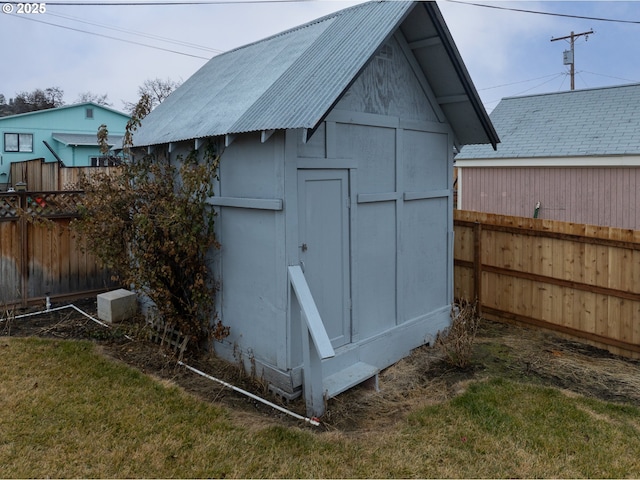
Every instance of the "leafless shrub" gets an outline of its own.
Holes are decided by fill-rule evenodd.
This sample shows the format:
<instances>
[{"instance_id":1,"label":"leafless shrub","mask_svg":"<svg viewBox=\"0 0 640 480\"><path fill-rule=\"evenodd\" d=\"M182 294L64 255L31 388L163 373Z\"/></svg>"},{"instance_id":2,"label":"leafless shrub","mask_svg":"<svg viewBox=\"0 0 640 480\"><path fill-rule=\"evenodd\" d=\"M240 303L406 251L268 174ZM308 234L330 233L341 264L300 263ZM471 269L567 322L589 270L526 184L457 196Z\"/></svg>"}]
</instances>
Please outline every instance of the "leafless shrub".
<instances>
[{"instance_id":1,"label":"leafless shrub","mask_svg":"<svg viewBox=\"0 0 640 480\"><path fill-rule=\"evenodd\" d=\"M477 302L470 302L466 300L461 300L452 306L451 313L451 317L452 321L450 327L438 334L435 344L436 348L443 354L446 362L453 366L460 368L465 368L469 366L471 361L473 345L479 326L479 317L477 314Z\"/></svg>"}]
</instances>

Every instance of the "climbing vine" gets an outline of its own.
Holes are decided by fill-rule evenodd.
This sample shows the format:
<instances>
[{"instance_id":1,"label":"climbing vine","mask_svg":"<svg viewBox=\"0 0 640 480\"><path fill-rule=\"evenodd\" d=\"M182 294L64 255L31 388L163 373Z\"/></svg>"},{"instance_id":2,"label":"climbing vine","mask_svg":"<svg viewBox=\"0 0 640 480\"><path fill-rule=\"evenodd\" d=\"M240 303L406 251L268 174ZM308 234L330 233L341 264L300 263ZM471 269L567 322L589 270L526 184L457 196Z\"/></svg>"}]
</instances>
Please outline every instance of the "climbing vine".
<instances>
[{"instance_id":1,"label":"climbing vine","mask_svg":"<svg viewBox=\"0 0 640 480\"><path fill-rule=\"evenodd\" d=\"M222 338L228 335L229 329L220 323L214 324L216 284L207 266L207 256L212 248L219 248L214 231L215 212L205 201L213 194L212 187L217 175L220 157L213 143L209 143L204 149L191 151L188 155L169 161L168 154L148 155L124 162L117 174L99 175L83 181L80 186L86 193L79 210L80 216L71 226L86 239L87 248L94 253L105 266L112 270L120 282L149 298L165 321L193 339L190 343L201 346L211 337Z\"/></svg>"}]
</instances>

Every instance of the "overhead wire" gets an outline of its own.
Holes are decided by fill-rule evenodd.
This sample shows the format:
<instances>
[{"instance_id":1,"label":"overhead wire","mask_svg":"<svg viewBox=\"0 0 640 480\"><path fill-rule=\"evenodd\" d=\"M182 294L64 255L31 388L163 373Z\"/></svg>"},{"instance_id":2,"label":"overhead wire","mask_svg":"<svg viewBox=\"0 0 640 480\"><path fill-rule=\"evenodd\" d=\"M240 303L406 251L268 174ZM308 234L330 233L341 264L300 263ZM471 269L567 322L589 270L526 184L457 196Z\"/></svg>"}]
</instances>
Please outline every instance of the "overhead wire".
<instances>
[{"instance_id":1,"label":"overhead wire","mask_svg":"<svg viewBox=\"0 0 640 480\"><path fill-rule=\"evenodd\" d=\"M640 20L633 20L617 19L598 17L594 17L578 15L549 12L540 11L494 5L481 4L477 3L460 0L444 0L450 3L455 3L479 7L508 11L533 14L553 16L559 17L579 19L606 22L632 24L640 24Z\"/></svg>"},{"instance_id":2,"label":"overhead wire","mask_svg":"<svg viewBox=\"0 0 640 480\"><path fill-rule=\"evenodd\" d=\"M583 75L581 74L584 72L580 71L576 71L575 74L576 79L581 81L585 86L585 88L590 88L590 86L586 81Z\"/></svg>"},{"instance_id":3,"label":"overhead wire","mask_svg":"<svg viewBox=\"0 0 640 480\"><path fill-rule=\"evenodd\" d=\"M540 77L535 78L526 80L517 81L505 84L497 85L495 86L478 89L478 91L490 90L491 89L500 88L514 85L523 83L527 83L529 82L547 78L552 76L557 77L559 73L552 73L554 74L547 75Z\"/></svg>"},{"instance_id":4,"label":"overhead wire","mask_svg":"<svg viewBox=\"0 0 640 480\"><path fill-rule=\"evenodd\" d=\"M46 6L151 6L201 5L261 4L278 3L298 3L315 0L187 0L185 1L128 1L122 2L116 1L94 2L47 2ZM54 13L49 10L45 14L116 31L189 48L206 51L216 54L225 52L222 50L147 33L134 31L89 21L75 17ZM128 39L113 36L38 19L31 16L20 16L16 17L59 28L109 39L140 46L185 56L207 60L211 58L194 54ZM15 5L22 2L10 1L3 2Z\"/></svg>"},{"instance_id":5,"label":"overhead wire","mask_svg":"<svg viewBox=\"0 0 640 480\"><path fill-rule=\"evenodd\" d=\"M54 5L57 6L172 6L195 5L222 5L245 4L292 3L305 3L314 1L316 0L188 0L184 1L152 1L148 2L140 1L123 1L125 2L113 1L89 2L84 1L80 2L60 1L47 1L45 5L50 6ZM10 1L2 2L14 5L24 2Z\"/></svg>"},{"instance_id":6,"label":"overhead wire","mask_svg":"<svg viewBox=\"0 0 640 480\"><path fill-rule=\"evenodd\" d=\"M205 60L209 60L211 57L206 57L157 46L144 43L103 34L80 29L64 25L62 25L37 19L32 16L20 15L11 15L14 17L19 18L60 28L87 34L131 44L142 46L176 54Z\"/></svg>"},{"instance_id":7,"label":"overhead wire","mask_svg":"<svg viewBox=\"0 0 640 480\"><path fill-rule=\"evenodd\" d=\"M583 73L587 73L593 75L605 77L613 79L626 81L635 83L639 83L637 79L635 80L619 77L603 74L601 74L584 70L582 70Z\"/></svg>"},{"instance_id":8,"label":"overhead wire","mask_svg":"<svg viewBox=\"0 0 640 480\"><path fill-rule=\"evenodd\" d=\"M54 1L47 1L47 6L165 6L188 5L214 5L278 3L301 3L319 1L323 0L179 0L157 1L105 1L97 2L77 1ZM216 53L222 53L222 50L151 34L124 29L48 11L46 14L86 24L176 45ZM582 19L598 21L634 24L640 24L640 21L575 15L477 3L461 0L444 0L451 3L523 13ZM19 16L22 18L60 28L141 46L180 55L207 60L211 57L203 56L122 38L81 29L37 19L30 16ZM566 73L548 75L538 78L489 87L480 90L487 90L553 77L549 80L516 94L520 95L550 82ZM612 78L630 81L634 80L608 76ZM4 3L16 4L20 2L8 1ZM601 75L593 72L584 72L596 75Z\"/></svg>"},{"instance_id":9,"label":"overhead wire","mask_svg":"<svg viewBox=\"0 0 640 480\"><path fill-rule=\"evenodd\" d=\"M569 74L564 74L564 76L560 85L557 90L557 92L560 92L567 78L568 78Z\"/></svg>"},{"instance_id":10,"label":"overhead wire","mask_svg":"<svg viewBox=\"0 0 640 480\"><path fill-rule=\"evenodd\" d=\"M99 27L120 32L147 38L173 44L215 53L223 53L223 50L213 48L179 40L148 33L125 29L120 27L116 27L96 22L88 21L88 20L77 17L55 13L49 11L45 13L48 15L66 19L85 24Z\"/></svg>"},{"instance_id":11,"label":"overhead wire","mask_svg":"<svg viewBox=\"0 0 640 480\"><path fill-rule=\"evenodd\" d=\"M508 96L518 96L540 87L553 81L563 76L563 84L566 77L566 72L560 72L529 80L515 82L508 84L498 86L494 87L490 87L483 89L478 89L479 91L502 87L515 85L528 82L548 78L553 77L543 82L521 91ZM496 104L502 100L502 98L486 101L482 101L485 106Z\"/></svg>"}]
</instances>

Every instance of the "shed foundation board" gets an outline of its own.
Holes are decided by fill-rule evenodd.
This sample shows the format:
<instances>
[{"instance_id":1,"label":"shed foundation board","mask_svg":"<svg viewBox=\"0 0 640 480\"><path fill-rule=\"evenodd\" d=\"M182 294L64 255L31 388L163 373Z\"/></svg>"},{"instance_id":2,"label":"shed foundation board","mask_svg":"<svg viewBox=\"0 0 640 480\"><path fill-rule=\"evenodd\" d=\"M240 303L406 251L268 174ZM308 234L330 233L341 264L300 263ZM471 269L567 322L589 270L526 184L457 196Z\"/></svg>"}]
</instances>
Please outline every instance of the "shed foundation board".
<instances>
[{"instance_id":1,"label":"shed foundation board","mask_svg":"<svg viewBox=\"0 0 640 480\"><path fill-rule=\"evenodd\" d=\"M124 289L115 290L97 295L97 313L100 320L110 323L121 321L131 317L137 312L137 301L136 294Z\"/></svg>"}]
</instances>

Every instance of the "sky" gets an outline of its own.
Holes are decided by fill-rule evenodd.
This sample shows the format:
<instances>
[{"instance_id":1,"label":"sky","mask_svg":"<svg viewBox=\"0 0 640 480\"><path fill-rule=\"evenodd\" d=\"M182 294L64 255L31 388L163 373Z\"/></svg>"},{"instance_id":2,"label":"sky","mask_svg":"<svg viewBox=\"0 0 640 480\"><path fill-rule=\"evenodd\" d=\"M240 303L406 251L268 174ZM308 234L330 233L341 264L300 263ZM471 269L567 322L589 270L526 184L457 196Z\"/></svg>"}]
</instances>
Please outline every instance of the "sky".
<instances>
[{"instance_id":1,"label":"sky","mask_svg":"<svg viewBox=\"0 0 640 480\"><path fill-rule=\"evenodd\" d=\"M75 103L82 92L106 95L113 109L124 110L124 102L137 102L139 86L146 80L156 78L184 81L215 55L257 40L361 2L363 0L275 0L246 2L213 0L200 4L186 4L189 0L173 0L181 5L157 5L168 1L132 0L97 0L58 0L42 4L44 13L17 13L19 6L16 2L4 3L0 0L3 12L0 16L0 44L2 48L0 67L0 93L8 99L21 92L57 86L63 90L65 104ZM640 82L640 1L526 1L438 0L438 5L485 107L489 113L505 97L570 90L569 66L563 64L563 52L570 48L568 40L550 41L556 38L594 30L593 34L575 38L575 89L583 89ZM567 16L587 17L591 19L572 18Z\"/></svg>"}]
</instances>

